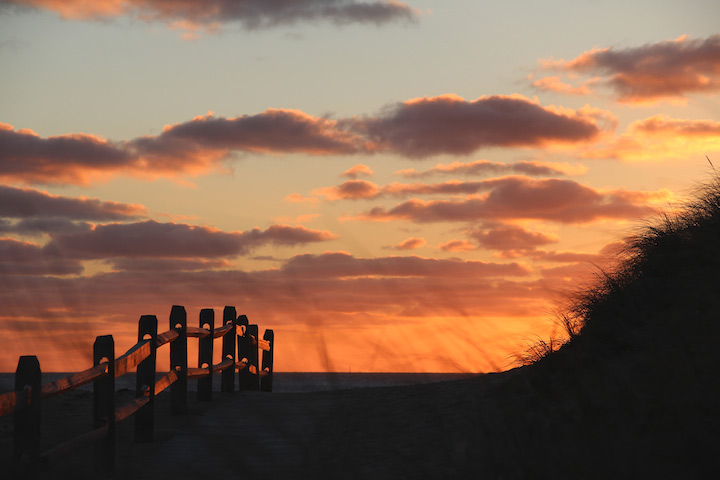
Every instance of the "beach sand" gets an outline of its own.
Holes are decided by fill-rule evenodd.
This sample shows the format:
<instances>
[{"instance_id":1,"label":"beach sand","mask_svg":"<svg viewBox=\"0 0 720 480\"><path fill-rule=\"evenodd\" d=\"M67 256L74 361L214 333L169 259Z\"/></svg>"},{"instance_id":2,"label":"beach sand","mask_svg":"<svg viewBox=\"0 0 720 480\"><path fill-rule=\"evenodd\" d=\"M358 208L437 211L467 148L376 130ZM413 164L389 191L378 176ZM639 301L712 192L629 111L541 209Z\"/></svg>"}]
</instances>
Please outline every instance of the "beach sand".
<instances>
[{"instance_id":1,"label":"beach sand","mask_svg":"<svg viewBox=\"0 0 720 480\"><path fill-rule=\"evenodd\" d=\"M169 416L169 394L157 397L155 443L134 444L132 418L118 425L116 477L122 479L194 478L292 479L557 478L703 478L718 465L714 458L719 419L709 390L718 383L703 386L689 380L675 395L657 396L639 380L646 374L639 369L609 383L585 364L575 377L566 367L557 371L550 362L505 372L440 383L311 392L264 393L256 392L214 393L213 402L197 402L191 394L188 415L176 417ZM45 401L43 413L43 441L46 447L87 430L91 408L90 392L75 392ZM40 478L99 478L91 468L92 447L87 447L47 470ZM7 417L2 422L3 452L9 454ZM120 390L118 404L133 397L131 390Z\"/></svg>"}]
</instances>

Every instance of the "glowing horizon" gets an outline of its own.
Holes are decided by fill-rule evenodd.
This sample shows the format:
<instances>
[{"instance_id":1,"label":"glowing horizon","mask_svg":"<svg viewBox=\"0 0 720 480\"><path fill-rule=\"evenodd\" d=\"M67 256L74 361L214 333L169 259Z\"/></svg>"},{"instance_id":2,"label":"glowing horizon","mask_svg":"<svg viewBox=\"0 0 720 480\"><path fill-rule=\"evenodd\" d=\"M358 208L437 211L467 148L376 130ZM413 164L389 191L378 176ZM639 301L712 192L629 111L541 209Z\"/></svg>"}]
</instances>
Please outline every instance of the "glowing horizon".
<instances>
[{"instance_id":1,"label":"glowing horizon","mask_svg":"<svg viewBox=\"0 0 720 480\"><path fill-rule=\"evenodd\" d=\"M14 371L19 355L38 354L44 371L75 371L87 368L94 336L113 334L119 352L134 344L138 317L155 314L163 331L172 305L186 306L189 325L196 325L199 309L234 306L252 322L276 332L275 371L487 372L506 369L534 341L561 334L552 316L573 289L590 283L598 267L612 267L624 238L661 211L669 211L713 171L706 159L720 158L720 36L712 23L720 7L706 0L682 9L646 2L578 6L567 2L525 8L391 1L305 0L292 9L282 3L260 2L252 9L236 9L226 0L214 0L207 10L150 0L116 0L93 3L45 0L0 0L0 80L0 281L1 371ZM641 13L650 7L657 13L651 22ZM486 20L487 28L477 31L477 19ZM503 19L516 23L510 34Z\"/></svg>"}]
</instances>

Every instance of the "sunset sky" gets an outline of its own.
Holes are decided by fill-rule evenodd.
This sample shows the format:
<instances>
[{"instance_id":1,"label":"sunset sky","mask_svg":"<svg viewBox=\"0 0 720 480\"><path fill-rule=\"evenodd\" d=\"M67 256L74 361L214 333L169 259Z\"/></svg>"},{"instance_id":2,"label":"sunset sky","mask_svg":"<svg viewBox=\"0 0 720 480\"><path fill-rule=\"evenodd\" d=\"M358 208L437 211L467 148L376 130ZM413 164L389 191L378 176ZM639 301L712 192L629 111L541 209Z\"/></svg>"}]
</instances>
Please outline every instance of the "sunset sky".
<instances>
[{"instance_id":1,"label":"sunset sky","mask_svg":"<svg viewBox=\"0 0 720 480\"><path fill-rule=\"evenodd\" d=\"M37 354L46 372L88 368L95 335L114 334L119 353L134 343L139 315L156 314L164 331L172 304L186 305L190 325L197 325L199 308L234 305L262 329L275 329L277 371L349 371L480 372L508 369L527 345L557 333L552 313L566 292L591 280L598 266L612 265L624 238L660 210L668 211L713 172L706 156L720 169L720 3L716 1L562 1L192 0L0 0L0 371L14 371L19 354Z\"/></svg>"}]
</instances>

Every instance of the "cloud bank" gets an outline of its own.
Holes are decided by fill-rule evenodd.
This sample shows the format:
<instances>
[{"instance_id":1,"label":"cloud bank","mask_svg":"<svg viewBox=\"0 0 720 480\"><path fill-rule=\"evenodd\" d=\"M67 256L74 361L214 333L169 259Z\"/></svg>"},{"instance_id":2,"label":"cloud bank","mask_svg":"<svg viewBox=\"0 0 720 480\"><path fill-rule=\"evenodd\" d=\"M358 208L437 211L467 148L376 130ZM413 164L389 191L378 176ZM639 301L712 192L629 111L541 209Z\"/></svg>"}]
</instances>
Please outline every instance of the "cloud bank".
<instances>
[{"instance_id":1,"label":"cloud bank","mask_svg":"<svg viewBox=\"0 0 720 480\"><path fill-rule=\"evenodd\" d=\"M189 121L165 126L161 134L113 142L96 136L80 133L43 138L31 131L0 123L0 180L30 184L87 184L97 178L126 174L148 178L196 175L226 167L227 161L240 154L271 155L295 154L329 156L348 156L358 154L393 153L412 159L420 159L436 155L466 155L486 147L546 147L590 144L615 127L615 119L607 112L587 107L577 110L542 105L519 95L484 97L469 101L453 95L410 100L386 107L379 115L338 119L313 116L298 110L270 109L258 114L227 118L211 115L198 116ZM512 169L518 172L541 174L549 173L551 166L519 161ZM360 163L344 174L351 178L372 175L372 170ZM503 170L508 168L487 163L465 166L470 169Z\"/></svg>"},{"instance_id":2,"label":"cloud bank","mask_svg":"<svg viewBox=\"0 0 720 480\"><path fill-rule=\"evenodd\" d=\"M379 116L353 119L351 123L353 129L362 133L369 140L372 150L396 153L409 158L422 158L441 154L466 155L485 147L543 147L561 144L569 144L594 141L604 129L598 122L612 120L607 112L584 110L559 109L551 106L545 107L520 95L507 96L499 95L480 98L468 101L456 95L444 95L436 97L427 97L410 100L387 107Z\"/></svg>"},{"instance_id":3,"label":"cloud bank","mask_svg":"<svg viewBox=\"0 0 720 480\"><path fill-rule=\"evenodd\" d=\"M362 220L377 221L405 220L418 223L441 222L467 222L485 220L506 220L525 219L544 220L569 224L582 224L604 219L639 218L656 212L649 203L671 198L671 193L664 190L653 192L642 192L621 190L601 191L570 180L556 179L544 179L538 180L525 177L506 177L479 182L482 188L490 192L461 199L427 201L418 199L412 199L390 208L376 207L357 217Z\"/></svg>"},{"instance_id":4,"label":"cloud bank","mask_svg":"<svg viewBox=\"0 0 720 480\"><path fill-rule=\"evenodd\" d=\"M145 206L134 204L129 204L86 198L75 198L53 195L39 190L28 188L18 188L0 184L0 217L28 219L32 218L98 221L131 220L146 216L147 212Z\"/></svg>"},{"instance_id":5,"label":"cloud bank","mask_svg":"<svg viewBox=\"0 0 720 480\"><path fill-rule=\"evenodd\" d=\"M337 237L329 232L285 225L273 225L263 231L257 228L243 232L226 232L208 227L174 223L162 223L151 220L127 224L118 223L98 225L88 231L52 235L52 241L45 246L46 251L55 253L65 258L86 259L104 259L116 257L135 258L168 258L213 259L243 255L263 245L293 246L331 240Z\"/></svg>"}]
</instances>

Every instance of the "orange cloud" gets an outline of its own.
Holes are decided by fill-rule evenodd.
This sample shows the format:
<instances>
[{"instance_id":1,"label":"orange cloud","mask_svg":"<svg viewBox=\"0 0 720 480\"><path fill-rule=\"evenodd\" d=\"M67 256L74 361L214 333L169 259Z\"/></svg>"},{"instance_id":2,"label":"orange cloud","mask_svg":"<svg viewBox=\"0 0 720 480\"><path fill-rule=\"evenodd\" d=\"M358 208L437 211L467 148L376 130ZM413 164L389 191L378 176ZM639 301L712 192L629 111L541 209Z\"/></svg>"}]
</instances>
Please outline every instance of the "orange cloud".
<instances>
[{"instance_id":1,"label":"orange cloud","mask_svg":"<svg viewBox=\"0 0 720 480\"><path fill-rule=\"evenodd\" d=\"M355 23L370 23L378 25L395 21L415 21L419 14L405 4L394 0L384 1L359 2L355 0L295 0L291 3L260 0L206 0L202 2L152 0L31 0L6 0L6 2L26 7L54 11L67 19L103 19L126 15L148 22L164 22L172 28L186 30L191 33L201 30L213 32L223 23L237 22L249 29L266 28L315 20L324 20L340 25Z\"/></svg>"},{"instance_id":2,"label":"orange cloud","mask_svg":"<svg viewBox=\"0 0 720 480\"><path fill-rule=\"evenodd\" d=\"M393 246L385 247L390 249L403 251L410 250L414 250L424 246L428 243L422 238L411 237L406 239L399 243Z\"/></svg>"},{"instance_id":3,"label":"orange cloud","mask_svg":"<svg viewBox=\"0 0 720 480\"><path fill-rule=\"evenodd\" d=\"M439 244L437 247L438 249L449 252L460 252L469 251L477 249L476 245L466 240L459 240L455 239L444 243Z\"/></svg>"},{"instance_id":4,"label":"orange cloud","mask_svg":"<svg viewBox=\"0 0 720 480\"><path fill-rule=\"evenodd\" d=\"M317 204L319 201L319 199L315 197L305 197L297 193L293 193L286 196L284 200L290 203L296 203Z\"/></svg>"},{"instance_id":5,"label":"orange cloud","mask_svg":"<svg viewBox=\"0 0 720 480\"><path fill-rule=\"evenodd\" d=\"M15 131L11 125L0 124L0 179L30 183L61 184L67 183L86 184L92 179L127 173L145 177L174 176L185 174L195 175L219 168L222 162L235 152L244 152L262 154L278 154L297 153L314 155L351 154L363 149L362 140L354 134L340 129L336 121L312 116L296 110L269 109L263 113L232 118L215 117L211 114L196 117L188 122L165 127L160 135L139 137L125 142L111 142L92 135L74 134L43 138L31 131L22 129Z\"/></svg>"},{"instance_id":6,"label":"orange cloud","mask_svg":"<svg viewBox=\"0 0 720 480\"><path fill-rule=\"evenodd\" d=\"M60 184L64 183L87 184L93 179L125 169L136 160L132 154L118 145L96 136L85 134L72 134L42 138L33 131L26 129L14 130L12 125L0 123L0 180L9 181L21 181L28 183Z\"/></svg>"},{"instance_id":7,"label":"orange cloud","mask_svg":"<svg viewBox=\"0 0 720 480\"><path fill-rule=\"evenodd\" d=\"M144 217L148 214L146 208L142 205L103 201L90 198L76 198L53 195L39 190L28 188L17 188L4 185L0 185L0 218L14 218L26 221L36 221L40 222L85 220L89 221L130 220Z\"/></svg>"},{"instance_id":8,"label":"orange cloud","mask_svg":"<svg viewBox=\"0 0 720 480\"><path fill-rule=\"evenodd\" d=\"M590 50L570 61L545 60L540 62L542 69L555 69L577 73L598 75L601 81L613 90L618 101L625 103L638 104L666 101L674 102L685 101L687 94L699 93L710 94L720 91L720 35L714 35L704 39L690 39L684 36L674 40L623 49L607 48ZM534 82L546 86L561 85L554 76ZM577 87L567 86L568 89L582 89L582 85Z\"/></svg>"},{"instance_id":9,"label":"orange cloud","mask_svg":"<svg viewBox=\"0 0 720 480\"><path fill-rule=\"evenodd\" d=\"M338 186L332 187L325 187L316 189L312 191L312 195L326 197L324 198L331 201L345 199L353 199L351 200L376 198L381 192L378 186L374 183L362 180L349 180Z\"/></svg>"},{"instance_id":10,"label":"orange cloud","mask_svg":"<svg viewBox=\"0 0 720 480\"><path fill-rule=\"evenodd\" d=\"M533 86L539 90L550 91L563 94L578 95L588 95L594 92L590 88L590 84L595 82L588 81L577 86L575 86L565 83L557 76L553 76L549 77L544 77L533 82Z\"/></svg>"},{"instance_id":11,"label":"orange cloud","mask_svg":"<svg viewBox=\"0 0 720 480\"><path fill-rule=\"evenodd\" d=\"M720 122L712 120L694 120L673 118L663 115L657 115L631 124L624 133L612 142L584 152L584 156L590 158L614 158L629 161L656 161L664 159L686 158L693 154L702 157L713 152L720 152Z\"/></svg>"},{"instance_id":12,"label":"orange cloud","mask_svg":"<svg viewBox=\"0 0 720 480\"><path fill-rule=\"evenodd\" d=\"M356 136L339 129L336 121L312 116L297 110L269 109L262 113L231 118L216 117L211 114L197 117L188 122L165 127L158 137L141 137L129 142L129 148L146 161L153 170L175 170L178 161L189 165L198 164L203 168L208 163L227 156L231 150L265 154L300 153L315 155L348 154L357 152L361 147Z\"/></svg>"},{"instance_id":13,"label":"orange cloud","mask_svg":"<svg viewBox=\"0 0 720 480\"><path fill-rule=\"evenodd\" d=\"M600 191L569 180L553 179L536 180L525 177L506 177L484 182L486 188L490 189L489 193L457 200L428 201L413 199L389 209L376 207L356 218L373 221L405 220L419 223L434 222L465 222L481 220L530 219L548 220L563 223L586 223L608 218L638 218L656 212L647 202L670 197L669 191L648 192L631 192L622 190Z\"/></svg>"},{"instance_id":14,"label":"orange cloud","mask_svg":"<svg viewBox=\"0 0 720 480\"><path fill-rule=\"evenodd\" d=\"M374 174L372 170L369 166L362 164L357 164L343 173L342 176L347 177L353 179L357 179L360 175L370 177Z\"/></svg>"}]
</instances>

